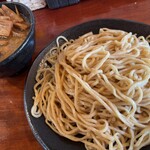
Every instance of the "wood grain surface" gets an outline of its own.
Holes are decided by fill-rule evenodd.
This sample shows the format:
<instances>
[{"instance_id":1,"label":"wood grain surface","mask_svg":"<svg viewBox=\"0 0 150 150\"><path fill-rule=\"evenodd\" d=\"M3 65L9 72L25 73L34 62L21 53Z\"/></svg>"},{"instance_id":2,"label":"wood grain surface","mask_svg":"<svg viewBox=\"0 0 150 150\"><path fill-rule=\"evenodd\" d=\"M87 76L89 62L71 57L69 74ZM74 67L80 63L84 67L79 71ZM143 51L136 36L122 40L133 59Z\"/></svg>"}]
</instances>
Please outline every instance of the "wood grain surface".
<instances>
[{"instance_id":1,"label":"wood grain surface","mask_svg":"<svg viewBox=\"0 0 150 150\"><path fill-rule=\"evenodd\" d=\"M36 22L36 47L31 64L26 70L17 76L1 78L0 81L0 150L41 150L42 148L33 135L27 121L24 109L24 102L23 98L24 86L29 69L32 63L42 49L46 47L51 41L55 37L62 32L68 28L83 22L96 19L103 18L119 18L138 21L143 23L150 24L150 0L81 0L78 4L62 8L57 9L53 9L46 8L34 11L34 14Z\"/></svg>"}]
</instances>

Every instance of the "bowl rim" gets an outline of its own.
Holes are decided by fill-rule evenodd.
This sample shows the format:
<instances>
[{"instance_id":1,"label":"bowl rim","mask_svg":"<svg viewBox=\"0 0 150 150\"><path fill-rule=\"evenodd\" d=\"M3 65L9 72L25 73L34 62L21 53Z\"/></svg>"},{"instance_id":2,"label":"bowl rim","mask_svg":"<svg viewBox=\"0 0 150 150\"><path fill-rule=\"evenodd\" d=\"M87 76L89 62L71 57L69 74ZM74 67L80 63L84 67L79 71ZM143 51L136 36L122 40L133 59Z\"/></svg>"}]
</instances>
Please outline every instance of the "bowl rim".
<instances>
[{"instance_id":1,"label":"bowl rim","mask_svg":"<svg viewBox=\"0 0 150 150\"><path fill-rule=\"evenodd\" d=\"M28 8L25 4L17 2L9 2L5 1L7 2L3 1L5 2L0 2L0 5L5 4L3 5L11 4L15 6L16 4L16 6L20 6L25 9L26 9L30 16L31 17L30 22L30 28L26 38L25 39L21 45L11 54L3 60L0 62L0 66L3 66L8 63L12 61L10 60L12 60L21 52L24 47L29 41L30 38L32 34L30 33L34 32L35 26L35 20L33 12L29 9L31 8Z\"/></svg>"}]
</instances>

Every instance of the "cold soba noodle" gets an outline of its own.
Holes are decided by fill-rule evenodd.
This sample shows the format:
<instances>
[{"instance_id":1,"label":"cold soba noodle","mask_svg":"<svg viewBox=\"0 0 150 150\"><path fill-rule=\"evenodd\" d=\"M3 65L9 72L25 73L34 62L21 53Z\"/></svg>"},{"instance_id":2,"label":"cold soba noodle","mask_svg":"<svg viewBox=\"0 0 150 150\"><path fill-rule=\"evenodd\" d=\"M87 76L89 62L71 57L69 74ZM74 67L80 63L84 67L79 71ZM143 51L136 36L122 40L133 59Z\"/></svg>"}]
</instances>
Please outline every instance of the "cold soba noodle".
<instances>
[{"instance_id":1,"label":"cold soba noodle","mask_svg":"<svg viewBox=\"0 0 150 150\"><path fill-rule=\"evenodd\" d=\"M150 46L143 36L138 37L134 34L125 32L121 30L113 30L105 28L101 28L99 34L88 33L75 40L67 41L64 37L60 37L57 40L57 47L50 50L50 51L41 62L36 77L37 82L34 87L35 96L34 98L34 104L31 111L33 116L38 118L43 114L46 122L55 132L73 141L80 141L84 143L87 150L102 150L106 149L113 150L137 150L150 143ZM63 38L66 42L60 47L59 40Z\"/></svg>"}]
</instances>

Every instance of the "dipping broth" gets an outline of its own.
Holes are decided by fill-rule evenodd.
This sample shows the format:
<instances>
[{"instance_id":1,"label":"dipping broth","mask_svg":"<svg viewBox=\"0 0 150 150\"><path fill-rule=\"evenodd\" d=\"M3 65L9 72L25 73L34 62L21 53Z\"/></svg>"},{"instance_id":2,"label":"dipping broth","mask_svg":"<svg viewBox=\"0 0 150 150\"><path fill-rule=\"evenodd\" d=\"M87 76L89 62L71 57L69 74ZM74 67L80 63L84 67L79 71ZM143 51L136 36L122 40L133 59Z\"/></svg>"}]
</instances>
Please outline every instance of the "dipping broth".
<instances>
[{"instance_id":1,"label":"dipping broth","mask_svg":"<svg viewBox=\"0 0 150 150\"><path fill-rule=\"evenodd\" d=\"M27 36L29 32L29 29L30 25L28 21L22 16L19 13L17 9L17 7L15 12L8 8L7 6L3 5L2 6L0 9L0 62L4 60L9 56L16 50L17 50L22 43L23 43Z\"/></svg>"}]
</instances>

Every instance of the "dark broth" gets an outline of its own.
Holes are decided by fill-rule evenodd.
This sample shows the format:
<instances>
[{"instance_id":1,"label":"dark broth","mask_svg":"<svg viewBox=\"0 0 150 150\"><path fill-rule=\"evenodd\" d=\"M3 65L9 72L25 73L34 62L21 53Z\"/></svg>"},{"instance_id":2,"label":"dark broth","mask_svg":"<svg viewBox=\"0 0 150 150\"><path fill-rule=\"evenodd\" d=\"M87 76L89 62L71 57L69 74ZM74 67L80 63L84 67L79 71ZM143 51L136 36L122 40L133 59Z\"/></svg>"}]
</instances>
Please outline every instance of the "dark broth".
<instances>
[{"instance_id":1,"label":"dark broth","mask_svg":"<svg viewBox=\"0 0 150 150\"><path fill-rule=\"evenodd\" d=\"M25 21L23 21L27 26L28 24L28 28L24 30L22 30L14 26L12 28L11 35L10 33L9 37L5 38L6 37L0 37L0 40L5 41L8 43L5 45L0 45L0 62L2 62L4 60L16 51L21 45L25 40L29 32L30 26L29 22L27 20L24 16L20 15L23 19Z\"/></svg>"},{"instance_id":2,"label":"dark broth","mask_svg":"<svg viewBox=\"0 0 150 150\"><path fill-rule=\"evenodd\" d=\"M19 46L23 43L27 36L29 31L29 28L28 30L22 31L21 34L22 35L20 39L20 37L11 36L8 41L8 44L4 46L0 46L0 62L7 58L9 56L15 51L18 50L16 49L20 47Z\"/></svg>"}]
</instances>

